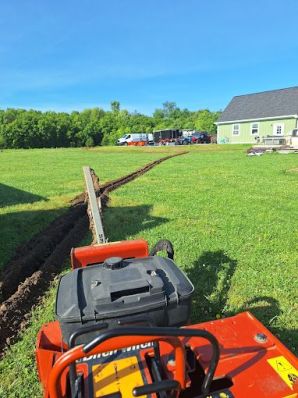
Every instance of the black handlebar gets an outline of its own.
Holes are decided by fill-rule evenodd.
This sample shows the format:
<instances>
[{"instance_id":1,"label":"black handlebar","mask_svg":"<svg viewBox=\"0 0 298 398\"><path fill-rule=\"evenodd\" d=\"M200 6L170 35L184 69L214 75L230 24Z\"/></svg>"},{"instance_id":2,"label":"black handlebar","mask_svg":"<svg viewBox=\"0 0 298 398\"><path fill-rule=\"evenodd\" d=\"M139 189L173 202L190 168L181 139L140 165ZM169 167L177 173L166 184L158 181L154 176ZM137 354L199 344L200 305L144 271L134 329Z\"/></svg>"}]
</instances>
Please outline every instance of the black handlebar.
<instances>
[{"instance_id":1,"label":"black handlebar","mask_svg":"<svg viewBox=\"0 0 298 398\"><path fill-rule=\"evenodd\" d=\"M220 351L219 350L219 345L217 339L209 332L205 330L167 327L123 327L104 331L101 335L97 337L90 342L84 345L83 350L86 354L105 341L112 338L122 336L151 336L174 337L198 337L206 339L211 343L213 350L209 367L203 381L202 388L202 394L206 396L209 392L211 383L218 363Z\"/></svg>"},{"instance_id":2,"label":"black handlebar","mask_svg":"<svg viewBox=\"0 0 298 398\"><path fill-rule=\"evenodd\" d=\"M154 393L158 393L164 391L177 390L180 388L180 384L178 381L174 380L162 380L164 381L157 382L147 385L140 386L133 389L133 396L136 397L147 395Z\"/></svg>"}]
</instances>

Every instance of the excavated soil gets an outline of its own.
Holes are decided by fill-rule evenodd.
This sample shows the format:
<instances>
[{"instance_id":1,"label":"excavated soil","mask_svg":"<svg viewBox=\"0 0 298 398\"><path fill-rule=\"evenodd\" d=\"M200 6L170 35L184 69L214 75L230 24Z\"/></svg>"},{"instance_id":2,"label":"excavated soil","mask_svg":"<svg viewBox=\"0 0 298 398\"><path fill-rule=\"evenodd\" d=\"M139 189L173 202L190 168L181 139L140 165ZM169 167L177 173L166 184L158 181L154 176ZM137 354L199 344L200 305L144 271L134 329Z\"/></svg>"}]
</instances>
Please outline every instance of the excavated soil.
<instances>
[{"instance_id":1,"label":"excavated soil","mask_svg":"<svg viewBox=\"0 0 298 398\"><path fill-rule=\"evenodd\" d=\"M19 333L26 325L33 307L38 304L54 278L61 271L64 261L69 255L71 248L77 245L86 235L89 225L85 192L72 199L70 208L42 231L36 235L27 243L16 250L16 254L5 266L1 276L0 287L0 295L2 303L0 307L0 355L8 345L15 341ZM188 152L180 152L173 155L167 156L150 163L130 174L102 185L100 185L97 176L93 173L93 181L97 196L101 197L103 208L108 204L108 193L140 176L165 160Z\"/></svg>"}]
</instances>

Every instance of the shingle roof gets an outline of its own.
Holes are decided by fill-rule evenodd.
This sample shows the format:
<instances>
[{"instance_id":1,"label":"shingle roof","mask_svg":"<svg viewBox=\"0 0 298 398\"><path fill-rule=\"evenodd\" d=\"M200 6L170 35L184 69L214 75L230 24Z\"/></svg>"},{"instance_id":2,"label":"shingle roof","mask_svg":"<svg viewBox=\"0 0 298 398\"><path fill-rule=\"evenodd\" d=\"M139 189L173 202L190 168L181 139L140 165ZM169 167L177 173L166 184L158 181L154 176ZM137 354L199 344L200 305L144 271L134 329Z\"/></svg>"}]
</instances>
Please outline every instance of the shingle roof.
<instances>
[{"instance_id":1,"label":"shingle roof","mask_svg":"<svg viewBox=\"0 0 298 398\"><path fill-rule=\"evenodd\" d=\"M218 120L219 123L222 122L252 119L266 118L293 115L298 115L298 87L292 87L283 89L268 91L257 93L238 96L234 97L225 109Z\"/></svg>"}]
</instances>

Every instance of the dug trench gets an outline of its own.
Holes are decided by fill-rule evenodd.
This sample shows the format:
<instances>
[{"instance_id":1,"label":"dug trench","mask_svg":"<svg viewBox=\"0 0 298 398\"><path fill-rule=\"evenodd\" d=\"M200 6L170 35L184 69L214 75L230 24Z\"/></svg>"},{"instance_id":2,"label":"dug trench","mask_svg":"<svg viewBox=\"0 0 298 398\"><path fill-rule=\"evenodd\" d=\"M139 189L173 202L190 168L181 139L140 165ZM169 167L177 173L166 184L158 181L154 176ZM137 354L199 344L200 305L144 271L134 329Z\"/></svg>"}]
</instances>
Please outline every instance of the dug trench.
<instances>
[{"instance_id":1,"label":"dug trench","mask_svg":"<svg viewBox=\"0 0 298 398\"><path fill-rule=\"evenodd\" d=\"M5 266L1 276L0 289L0 296L2 300L0 308L0 357L4 352L5 348L12 344L27 324L33 307L37 305L55 277L61 272L64 263L70 253L71 248L79 244L87 234L90 223L88 219L85 192L72 199L69 209L42 231L36 235L28 242L16 250L16 254ZM185 154L188 152L179 152L151 162L134 172L104 184L100 185L97 176L93 174L93 181L97 196L101 198L103 208L107 206L110 192L142 175L161 163L176 156Z\"/></svg>"}]
</instances>

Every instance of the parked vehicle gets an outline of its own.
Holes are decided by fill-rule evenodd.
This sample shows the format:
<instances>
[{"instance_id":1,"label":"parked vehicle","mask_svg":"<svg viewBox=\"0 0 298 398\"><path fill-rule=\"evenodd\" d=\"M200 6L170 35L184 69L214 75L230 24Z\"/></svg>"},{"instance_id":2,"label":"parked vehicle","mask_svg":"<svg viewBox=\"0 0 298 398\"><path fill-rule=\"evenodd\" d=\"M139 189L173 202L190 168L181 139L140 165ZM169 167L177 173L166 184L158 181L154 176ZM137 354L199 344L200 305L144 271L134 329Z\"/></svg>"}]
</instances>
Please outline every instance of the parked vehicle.
<instances>
[{"instance_id":1,"label":"parked vehicle","mask_svg":"<svg viewBox=\"0 0 298 398\"><path fill-rule=\"evenodd\" d=\"M188 137L182 136L183 137L179 137L177 140L177 144L180 145L187 145L191 144L191 138L189 135Z\"/></svg>"},{"instance_id":2,"label":"parked vehicle","mask_svg":"<svg viewBox=\"0 0 298 398\"><path fill-rule=\"evenodd\" d=\"M184 129L180 131L182 131L182 136L185 137L191 137L193 133L194 134L196 131L197 130L186 129L188 130Z\"/></svg>"},{"instance_id":3,"label":"parked vehicle","mask_svg":"<svg viewBox=\"0 0 298 398\"><path fill-rule=\"evenodd\" d=\"M140 133L132 133L130 134L126 134L122 137L117 140L117 145L128 146L126 145L137 146L142 146L147 145L151 142L153 142L153 138L152 134Z\"/></svg>"},{"instance_id":4,"label":"parked vehicle","mask_svg":"<svg viewBox=\"0 0 298 398\"><path fill-rule=\"evenodd\" d=\"M195 132L191 137L191 142L194 143L200 144L205 143L210 143L211 141L211 136L206 132Z\"/></svg>"},{"instance_id":5,"label":"parked vehicle","mask_svg":"<svg viewBox=\"0 0 298 398\"><path fill-rule=\"evenodd\" d=\"M154 145L154 140L153 133L149 133L148 135L147 133L147 137L148 145Z\"/></svg>"},{"instance_id":6,"label":"parked vehicle","mask_svg":"<svg viewBox=\"0 0 298 398\"><path fill-rule=\"evenodd\" d=\"M182 136L182 131L178 130L166 129L168 130L161 130L153 132L153 136L154 142L157 145L167 145L171 144L174 145L177 143L179 144L178 140L183 137Z\"/></svg>"}]
</instances>

